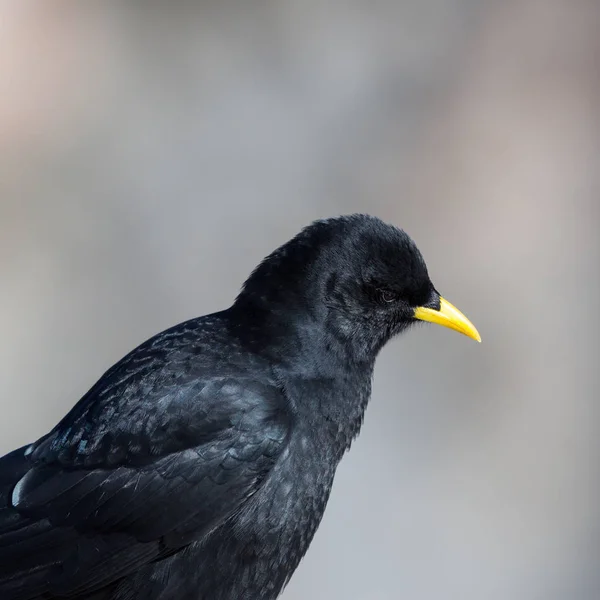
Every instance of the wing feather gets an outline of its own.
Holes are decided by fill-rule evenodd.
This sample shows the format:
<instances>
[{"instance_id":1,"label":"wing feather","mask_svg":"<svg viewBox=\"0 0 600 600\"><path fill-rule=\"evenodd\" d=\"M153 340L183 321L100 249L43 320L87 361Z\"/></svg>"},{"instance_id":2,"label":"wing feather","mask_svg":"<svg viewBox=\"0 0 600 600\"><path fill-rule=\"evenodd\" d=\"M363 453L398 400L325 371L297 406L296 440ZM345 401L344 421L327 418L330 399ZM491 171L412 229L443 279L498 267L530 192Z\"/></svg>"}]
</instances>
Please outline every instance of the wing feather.
<instances>
[{"instance_id":1,"label":"wing feather","mask_svg":"<svg viewBox=\"0 0 600 600\"><path fill-rule=\"evenodd\" d=\"M244 373L230 369L218 377L202 376L202 372L210 372L211 360L201 370L185 353L161 355L155 344L146 347L153 360L143 361L143 346L110 370L51 433L29 447L0 458L0 596L5 600L28 600L44 594L82 595L99 590L149 562L197 540L231 516L258 489L276 461L287 440L290 422L278 387L268 380L262 383ZM169 344L180 337L169 337Z\"/></svg>"}]
</instances>

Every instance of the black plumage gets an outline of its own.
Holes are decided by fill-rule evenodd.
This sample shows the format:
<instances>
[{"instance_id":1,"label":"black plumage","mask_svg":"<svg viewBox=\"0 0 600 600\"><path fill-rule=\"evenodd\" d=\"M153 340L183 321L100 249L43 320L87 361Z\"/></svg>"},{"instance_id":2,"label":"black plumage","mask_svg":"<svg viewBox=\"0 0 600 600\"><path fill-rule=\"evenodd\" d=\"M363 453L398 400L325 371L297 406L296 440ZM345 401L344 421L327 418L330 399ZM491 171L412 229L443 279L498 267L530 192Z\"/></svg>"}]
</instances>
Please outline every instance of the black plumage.
<instances>
[{"instance_id":1,"label":"black plumage","mask_svg":"<svg viewBox=\"0 0 600 600\"><path fill-rule=\"evenodd\" d=\"M279 595L306 551L323 515L338 462L360 429L370 392L375 357L385 342L420 318L440 322L436 315L444 313L443 301L432 285L421 255L406 233L364 214L316 222L268 257L255 269L230 309L182 323L146 341L111 368L47 436L0 459L0 599L5 600L59 599L164 600L271 600ZM461 318L445 324L475 337Z\"/></svg>"}]
</instances>

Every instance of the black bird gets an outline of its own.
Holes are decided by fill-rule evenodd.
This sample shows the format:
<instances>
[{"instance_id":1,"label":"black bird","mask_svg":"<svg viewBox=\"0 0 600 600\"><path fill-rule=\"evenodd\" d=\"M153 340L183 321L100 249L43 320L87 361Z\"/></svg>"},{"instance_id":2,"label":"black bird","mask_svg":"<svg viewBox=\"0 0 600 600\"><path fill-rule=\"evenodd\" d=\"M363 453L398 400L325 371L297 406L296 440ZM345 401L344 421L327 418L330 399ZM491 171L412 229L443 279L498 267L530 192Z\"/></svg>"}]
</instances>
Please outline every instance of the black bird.
<instances>
[{"instance_id":1,"label":"black bird","mask_svg":"<svg viewBox=\"0 0 600 600\"><path fill-rule=\"evenodd\" d=\"M315 222L265 259L250 276L233 305L226 310L182 323L148 340L111 367L47 436L0 459L0 599L5 600L59 599L134 600L273 600L281 593L308 548L325 510L337 465L359 431L370 393L375 358L386 341L419 320L439 323L480 341L477 331L464 315L441 297L432 284L420 252L407 234L370 216L354 215Z\"/></svg>"}]
</instances>

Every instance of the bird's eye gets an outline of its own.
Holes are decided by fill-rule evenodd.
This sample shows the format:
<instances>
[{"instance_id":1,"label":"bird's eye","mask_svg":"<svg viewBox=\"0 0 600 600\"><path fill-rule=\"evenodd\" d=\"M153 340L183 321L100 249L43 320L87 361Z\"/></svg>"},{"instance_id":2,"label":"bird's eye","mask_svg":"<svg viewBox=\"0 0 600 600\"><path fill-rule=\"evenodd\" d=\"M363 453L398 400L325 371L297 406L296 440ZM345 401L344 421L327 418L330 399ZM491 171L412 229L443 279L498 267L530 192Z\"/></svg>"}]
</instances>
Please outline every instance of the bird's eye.
<instances>
[{"instance_id":1,"label":"bird's eye","mask_svg":"<svg viewBox=\"0 0 600 600\"><path fill-rule=\"evenodd\" d=\"M384 289L379 289L378 291L380 300L383 302L388 303L389 303L393 302L398 299L396 294L390 290Z\"/></svg>"}]
</instances>

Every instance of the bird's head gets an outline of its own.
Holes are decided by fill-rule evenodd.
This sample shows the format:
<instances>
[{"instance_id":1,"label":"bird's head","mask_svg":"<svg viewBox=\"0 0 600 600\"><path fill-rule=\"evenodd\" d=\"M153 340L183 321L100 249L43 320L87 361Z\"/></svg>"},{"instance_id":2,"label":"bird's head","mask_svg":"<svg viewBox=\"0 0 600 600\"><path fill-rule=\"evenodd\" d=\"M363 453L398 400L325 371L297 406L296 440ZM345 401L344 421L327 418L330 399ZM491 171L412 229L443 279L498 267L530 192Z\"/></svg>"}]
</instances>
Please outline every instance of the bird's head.
<instances>
[{"instance_id":1,"label":"bird's head","mask_svg":"<svg viewBox=\"0 0 600 600\"><path fill-rule=\"evenodd\" d=\"M332 332L336 337L356 347L360 354L373 355L392 337L418 321L428 321L453 329L479 341L481 336L466 317L438 293L430 279L424 259L413 241L405 232L368 215L352 215L315 222L265 259L246 282L237 302L254 304L273 314L293 318L300 322L315 322Z\"/></svg>"}]
</instances>

